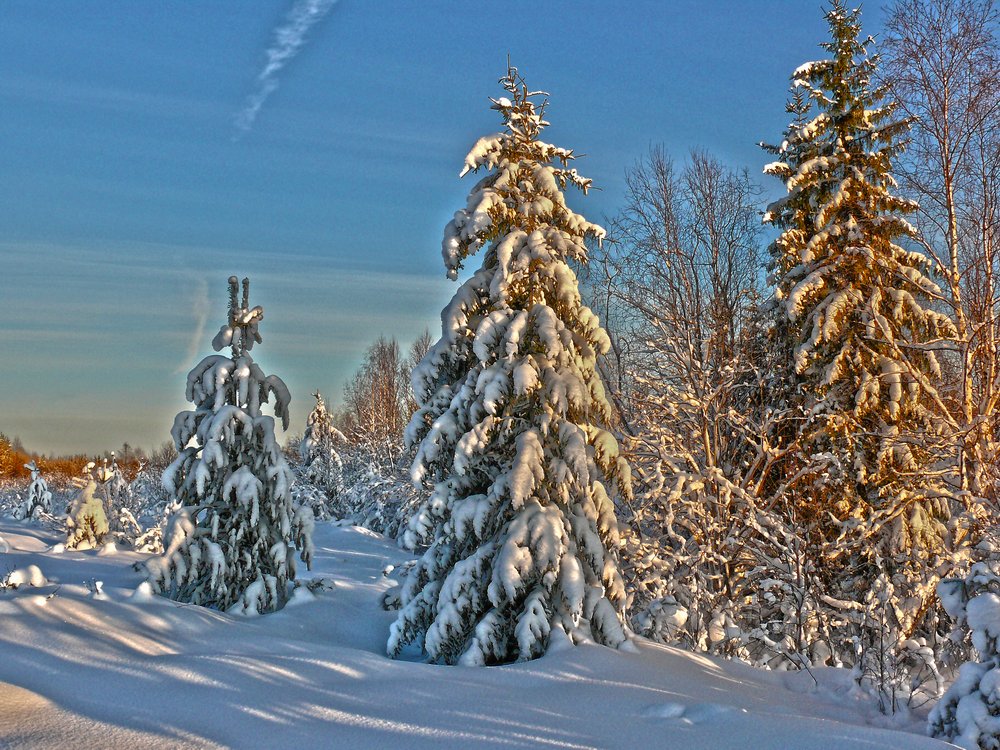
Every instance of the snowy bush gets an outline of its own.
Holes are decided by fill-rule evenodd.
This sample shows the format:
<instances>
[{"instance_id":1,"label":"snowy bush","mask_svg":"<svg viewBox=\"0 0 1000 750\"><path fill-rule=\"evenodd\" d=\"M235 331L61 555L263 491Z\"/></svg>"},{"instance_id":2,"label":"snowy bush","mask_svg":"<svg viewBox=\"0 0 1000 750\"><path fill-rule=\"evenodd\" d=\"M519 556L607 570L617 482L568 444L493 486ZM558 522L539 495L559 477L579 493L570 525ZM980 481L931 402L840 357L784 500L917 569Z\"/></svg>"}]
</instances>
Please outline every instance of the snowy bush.
<instances>
[{"instance_id":1,"label":"snowy bush","mask_svg":"<svg viewBox=\"0 0 1000 750\"><path fill-rule=\"evenodd\" d=\"M238 279L230 277L229 319L212 342L216 352L230 346L231 356L214 355L203 359L188 375L186 395L196 410L178 413L171 433L179 455L165 472L162 480L182 506L163 534L164 556L147 563L153 590L177 600L247 614L265 613L282 608L288 600L290 582L295 578L294 545L308 564L310 558L312 518L308 507L295 512L289 496L292 474L274 437L274 418L261 413L261 406L274 397L274 411L287 430L289 394L283 382L274 375L266 376L248 354L254 343L262 341L257 328L264 310L248 305L249 281L243 280L242 305L238 300Z\"/></svg>"},{"instance_id":2,"label":"snowy bush","mask_svg":"<svg viewBox=\"0 0 1000 750\"><path fill-rule=\"evenodd\" d=\"M146 520L146 516L157 518L171 501L170 491L162 484L162 474L175 459L177 454L171 441L160 447L147 459L140 461L135 475L129 487L129 496L132 502L132 507L137 517Z\"/></svg>"},{"instance_id":3,"label":"snowy bush","mask_svg":"<svg viewBox=\"0 0 1000 750\"><path fill-rule=\"evenodd\" d=\"M864 596L860 608L852 608L846 618L857 625L853 671L855 683L863 691L875 697L881 713L892 714L909 709L915 701L925 702L940 695L944 683L938 669L936 650L927 644L927 639L906 638L902 628L906 618L899 603L900 597L882 563L877 561L880 571Z\"/></svg>"},{"instance_id":4,"label":"snowy bush","mask_svg":"<svg viewBox=\"0 0 1000 750\"><path fill-rule=\"evenodd\" d=\"M76 549L90 549L101 546L110 530L103 499L100 495L97 481L90 476L67 508L67 548Z\"/></svg>"},{"instance_id":5,"label":"snowy bush","mask_svg":"<svg viewBox=\"0 0 1000 750\"><path fill-rule=\"evenodd\" d=\"M419 408L410 421L406 440L417 449L411 475L432 493L413 519L414 528L427 528L433 541L403 585L399 615L391 630L387 651L397 657L407 644L417 642L431 659L448 663L488 664L531 659L545 653L552 631L617 647L626 640L620 614L626 598L615 555L619 538L612 497L628 490L629 473L613 436L600 426L611 417L595 361L610 345L596 315L581 303L577 279L569 264L587 260L586 240L603 238L604 230L568 209L562 190L570 184L586 192L591 183L568 166L574 154L537 139L546 123L532 101L541 92L530 92L512 68L501 81L508 95L492 100L507 130L480 139L469 153L462 173L487 171L445 230L442 252L449 277L455 280L466 259L484 249L484 263L459 289L442 314L442 335L411 375Z\"/></svg>"},{"instance_id":6,"label":"snowy bush","mask_svg":"<svg viewBox=\"0 0 1000 750\"><path fill-rule=\"evenodd\" d=\"M0 515L8 515L12 517L17 514L24 501L21 495L22 489L11 481L0 480Z\"/></svg>"},{"instance_id":7,"label":"snowy bush","mask_svg":"<svg viewBox=\"0 0 1000 750\"><path fill-rule=\"evenodd\" d=\"M344 450L344 488L341 506L344 519L396 540L399 545L411 551L426 547L429 541L429 529L414 521L428 494L414 485L409 476L410 455L404 451L395 451L397 459L387 460L388 450L373 454L363 445L355 445Z\"/></svg>"},{"instance_id":8,"label":"snowy bush","mask_svg":"<svg viewBox=\"0 0 1000 750\"><path fill-rule=\"evenodd\" d=\"M931 712L928 727L931 735L950 741L968 750L997 750L1000 746L1000 570L996 563L978 562L972 566L966 578L944 580L938 586L938 593L945 609L961 629L967 630L979 658L961 665L958 677Z\"/></svg>"},{"instance_id":9,"label":"snowy bush","mask_svg":"<svg viewBox=\"0 0 1000 750\"><path fill-rule=\"evenodd\" d=\"M48 582L38 565L31 564L22 569L13 569L8 571L5 576L0 576L0 592L7 590L16 590L24 586L39 587L47 585Z\"/></svg>"},{"instance_id":10,"label":"snowy bush","mask_svg":"<svg viewBox=\"0 0 1000 750\"><path fill-rule=\"evenodd\" d=\"M164 529L171 515L177 508L171 498L171 492L162 484L162 474L173 461L176 456L175 448L170 444L154 453L150 460L140 463L134 480L129 484L129 495L133 517L140 530L134 539L129 540L135 550L159 554L163 553L162 537Z\"/></svg>"}]
</instances>

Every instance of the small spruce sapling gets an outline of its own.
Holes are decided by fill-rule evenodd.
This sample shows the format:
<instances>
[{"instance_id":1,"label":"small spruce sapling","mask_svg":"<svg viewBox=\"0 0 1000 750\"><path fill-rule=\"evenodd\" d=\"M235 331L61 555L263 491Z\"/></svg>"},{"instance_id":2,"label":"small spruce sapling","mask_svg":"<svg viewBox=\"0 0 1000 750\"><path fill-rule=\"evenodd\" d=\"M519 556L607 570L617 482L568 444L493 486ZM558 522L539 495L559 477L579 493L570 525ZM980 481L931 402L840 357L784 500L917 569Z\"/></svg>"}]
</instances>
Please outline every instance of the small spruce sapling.
<instances>
[{"instance_id":1,"label":"small spruce sapling","mask_svg":"<svg viewBox=\"0 0 1000 750\"><path fill-rule=\"evenodd\" d=\"M14 516L22 519L38 519L41 514L51 514L51 493L34 460L23 466L31 472L31 481L25 501Z\"/></svg>"},{"instance_id":2,"label":"small spruce sapling","mask_svg":"<svg viewBox=\"0 0 1000 750\"><path fill-rule=\"evenodd\" d=\"M112 451L110 465L106 459L95 473L99 486L99 490L104 499L110 531L114 534L117 540L134 545L143 532L132 510L133 499L131 488L118 464L116 454Z\"/></svg>"},{"instance_id":3,"label":"small spruce sapling","mask_svg":"<svg viewBox=\"0 0 1000 750\"><path fill-rule=\"evenodd\" d=\"M109 514L117 518L121 510L126 510L130 512L131 490L118 463L116 454L112 451L110 466L106 464L104 486L108 502Z\"/></svg>"},{"instance_id":4,"label":"small spruce sapling","mask_svg":"<svg viewBox=\"0 0 1000 750\"><path fill-rule=\"evenodd\" d=\"M306 477L310 482L320 489L327 499L325 503L314 503L314 512L317 518L330 516L331 510L336 517L342 517L344 485L343 474L343 462L336 447L338 445L346 445L347 439L333 424L333 419L321 394L315 392L316 405L307 418L307 423L300 448L300 453Z\"/></svg>"},{"instance_id":5,"label":"small spruce sapling","mask_svg":"<svg viewBox=\"0 0 1000 750\"><path fill-rule=\"evenodd\" d=\"M257 328L264 314L261 306L248 306L249 280L244 278L241 304L237 277L230 277L229 319L212 342L216 352L230 346L231 356L215 355L204 358L188 375L186 396L196 409L177 414L171 434L179 457L164 472L163 483L181 505L164 532L165 555L148 563L152 588L172 599L238 613L255 614L280 610L289 598L289 584L295 578L294 546L308 566L312 552L312 514L309 508L294 509L290 497L291 471L274 436L274 417L261 413L261 406L274 398L274 412L287 430L290 395L284 383L275 375L265 375L248 353L254 344L262 340Z\"/></svg>"}]
</instances>

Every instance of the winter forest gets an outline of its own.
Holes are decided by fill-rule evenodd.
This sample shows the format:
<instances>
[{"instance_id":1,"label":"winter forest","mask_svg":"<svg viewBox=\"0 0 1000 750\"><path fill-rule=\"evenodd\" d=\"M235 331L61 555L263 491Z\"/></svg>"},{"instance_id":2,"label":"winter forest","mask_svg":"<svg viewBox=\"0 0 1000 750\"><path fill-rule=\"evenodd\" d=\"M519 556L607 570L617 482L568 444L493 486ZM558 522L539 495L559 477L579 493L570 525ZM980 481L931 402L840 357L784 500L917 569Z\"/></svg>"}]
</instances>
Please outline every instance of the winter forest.
<instances>
[{"instance_id":1,"label":"winter forest","mask_svg":"<svg viewBox=\"0 0 1000 750\"><path fill-rule=\"evenodd\" d=\"M105 736L108 747L395 746L782 748L1000 748L1000 278L1000 11L991 0L894 0L877 40L863 35L861 11L835 0L822 9L828 30L819 55L772 84L787 91L785 131L748 134L772 159L760 177L699 148L684 156L655 145L624 169L627 200L612 217L587 214L586 159L547 140L547 105L560 97L513 58L486 100L498 132L472 133L440 250L453 295L434 328L406 347L389 333L376 339L341 393L294 393L253 359L272 339L254 273L212 280L211 293L228 311L178 390L190 405L163 428L163 447L66 458L33 454L14 436L0 438L0 654L0 746L38 748ZM290 399L312 406L305 424L290 423ZM77 687L73 698L51 687L68 676Z\"/></svg>"}]
</instances>

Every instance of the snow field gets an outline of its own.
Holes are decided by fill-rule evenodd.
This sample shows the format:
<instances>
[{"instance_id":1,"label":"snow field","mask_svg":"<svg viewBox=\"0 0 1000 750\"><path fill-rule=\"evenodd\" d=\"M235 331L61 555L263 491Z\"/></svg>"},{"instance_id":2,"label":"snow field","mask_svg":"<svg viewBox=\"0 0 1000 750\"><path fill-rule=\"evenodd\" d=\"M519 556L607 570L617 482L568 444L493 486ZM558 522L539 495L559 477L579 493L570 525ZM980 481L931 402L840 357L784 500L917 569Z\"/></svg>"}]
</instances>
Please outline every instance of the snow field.
<instances>
[{"instance_id":1,"label":"snow field","mask_svg":"<svg viewBox=\"0 0 1000 750\"><path fill-rule=\"evenodd\" d=\"M112 748L195 747L507 748L626 748L667 746L682 749L833 750L945 748L948 744L908 732L864 726L872 710L852 697L847 671L819 670L819 691L806 673L769 673L639 640L635 649L620 651L594 645L553 649L536 662L489 668L448 667L388 658L383 652L394 613L381 610L380 596L395 583L388 576L410 557L385 539L355 527L317 524L315 536L314 594L300 587L284 611L256 618L240 617L155 596L133 565L149 555L122 550L102 557L96 550L53 552L62 537L39 526L0 518L0 533L11 549L0 557L0 569L28 570L33 564L41 578L0 595L0 747L41 749L72 746ZM102 581L103 599L92 596L94 581ZM915 717L910 730L921 731L922 721Z\"/></svg>"}]
</instances>

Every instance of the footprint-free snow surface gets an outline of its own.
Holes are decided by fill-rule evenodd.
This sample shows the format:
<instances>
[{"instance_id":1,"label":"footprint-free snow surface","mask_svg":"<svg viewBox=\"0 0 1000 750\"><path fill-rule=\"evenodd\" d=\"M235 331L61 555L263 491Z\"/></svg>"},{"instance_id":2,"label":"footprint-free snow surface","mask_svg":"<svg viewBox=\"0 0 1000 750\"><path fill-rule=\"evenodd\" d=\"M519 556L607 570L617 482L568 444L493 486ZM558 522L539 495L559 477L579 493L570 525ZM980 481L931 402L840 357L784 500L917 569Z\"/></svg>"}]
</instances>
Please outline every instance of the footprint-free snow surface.
<instances>
[{"instance_id":1,"label":"footprint-free snow surface","mask_svg":"<svg viewBox=\"0 0 1000 750\"><path fill-rule=\"evenodd\" d=\"M132 565L146 556L111 548L82 552L63 550L56 531L0 518L0 580L15 569L18 588L0 591L0 748L130 748L200 747L271 748L611 748L855 750L945 748L950 745L921 736L917 716L900 731L866 725L866 705L851 695L849 680L837 670L821 670L818 690L810 675L769 673L639 640L631 651L556 644L543 659L530 663L488 668L449 667L387 659L383 649L392 615L379 608L380 594L392 585L386 570L408 560L408 555L377 535L358 528L317 525L315 567L300 577L325 579L314 595L303 590L283 612L256 618L237 617L152 596Z\"/></svg>"}]
</instances>

